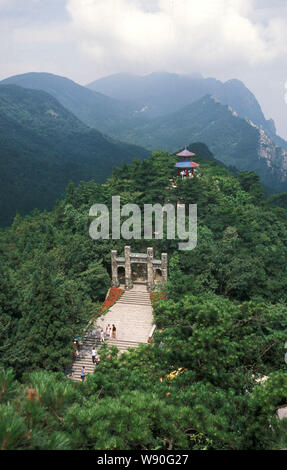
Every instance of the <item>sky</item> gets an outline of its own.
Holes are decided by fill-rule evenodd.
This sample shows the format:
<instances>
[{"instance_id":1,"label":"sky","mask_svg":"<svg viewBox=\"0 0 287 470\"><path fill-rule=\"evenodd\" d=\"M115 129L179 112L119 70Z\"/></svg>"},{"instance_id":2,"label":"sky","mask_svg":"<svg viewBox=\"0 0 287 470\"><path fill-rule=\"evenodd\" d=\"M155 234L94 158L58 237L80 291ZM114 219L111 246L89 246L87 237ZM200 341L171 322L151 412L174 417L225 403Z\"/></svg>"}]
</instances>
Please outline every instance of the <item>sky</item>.
<instances>
[{"instance_id":1,"label":"sky","mask_svg":"<svg viewBox=\"0 0 287 470\"><path fill-rule=\"evenodd\" d=\"M267 119L274 118L279 136L287 138L287 0L0 0L0 79L27 72L48 72L67 77L83 85L104 76L121 72L142 75L158 71L164 71L182 74L200 73L205 77L214 77L223 81L233 78L241 80L255 94Z\"/></svg>"}]
</instances>

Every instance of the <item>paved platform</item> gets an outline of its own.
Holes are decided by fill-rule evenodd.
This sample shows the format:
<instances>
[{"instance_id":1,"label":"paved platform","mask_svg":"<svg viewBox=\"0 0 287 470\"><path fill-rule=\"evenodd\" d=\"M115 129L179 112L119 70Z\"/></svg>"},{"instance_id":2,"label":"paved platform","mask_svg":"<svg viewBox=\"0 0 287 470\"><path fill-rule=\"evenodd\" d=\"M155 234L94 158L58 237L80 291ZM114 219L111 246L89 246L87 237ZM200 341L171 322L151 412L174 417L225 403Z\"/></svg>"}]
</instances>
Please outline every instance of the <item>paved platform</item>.
<instances>
[{"instance_id":1,"label":"paved platform","mask_svg":"<svg viewBox=\"0 0 287 470\"><path fill-rule=\"evenodd\" d=\"M153 316L150 295L145 286L135 284L133 288L125 291L118 301L114 304L104 316L96 320L96 327L105 329L108 324L116 326L116 339L118 340L140 342L147 343L153 324Z\"/></svg>"},{"instance_id":2,"label":"paved platform","mask_svg":"<svg viewBox=\"0 0 287 470\"><path fill-rule=\"evenodd\" d=\"M144 284L134 284L133 288L129 290L125 290L123 294L117 302L102 316L98 318L95 322L96 329L103 329L105 331L108 324L116 326L116 338L107 339L108 343L117 347L121 353L127 351L129 347L135 348L141 343L147 343L153 327L153 318L152 305L149 292ZM100 346L99 341L88 336L84 341L83 347L79 357L74 361L72 369L72 378L77 381L80 380L80 371L83 364L86 369L86 373L93 373L96 366L92 363L91 352L93 346L95 345L97 350Z\"/></svg>"}]
</instances>

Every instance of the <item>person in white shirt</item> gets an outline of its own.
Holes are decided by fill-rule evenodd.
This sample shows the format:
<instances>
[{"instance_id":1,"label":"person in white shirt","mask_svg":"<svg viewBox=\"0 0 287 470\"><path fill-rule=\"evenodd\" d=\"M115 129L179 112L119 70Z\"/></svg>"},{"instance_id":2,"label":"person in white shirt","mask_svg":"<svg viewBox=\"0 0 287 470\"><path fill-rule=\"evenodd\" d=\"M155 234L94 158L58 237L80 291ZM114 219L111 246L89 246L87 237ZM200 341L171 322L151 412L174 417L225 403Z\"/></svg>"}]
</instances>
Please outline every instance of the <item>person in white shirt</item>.
<instances>
[{"instance_id":1,"label":"person in white shirt","mask_svg":"<svg viewBox=\"0 0 287 470\"><path fill-rule=\"evenodd\" d=\"M92 349L92 362L95 363L96 356L97 352L94 346Z\"/></svg>"}]
</instances>

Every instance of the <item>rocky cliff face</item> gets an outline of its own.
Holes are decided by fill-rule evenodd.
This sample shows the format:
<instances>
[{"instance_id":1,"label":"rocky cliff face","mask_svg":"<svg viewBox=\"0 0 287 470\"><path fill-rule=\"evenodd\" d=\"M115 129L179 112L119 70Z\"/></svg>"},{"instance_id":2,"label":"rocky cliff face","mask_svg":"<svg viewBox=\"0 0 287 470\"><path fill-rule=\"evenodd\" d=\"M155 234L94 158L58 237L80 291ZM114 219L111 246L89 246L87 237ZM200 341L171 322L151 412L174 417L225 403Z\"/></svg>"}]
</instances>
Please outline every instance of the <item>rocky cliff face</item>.
<instances>
[{"instance_id":1,"label":"rocky cliff face","mask_svg":"<svg viewBox=\"0 0 287 470\"><path fill-rule=\"evenodd\" d=\"M260 158L266 159L267 166L272 170L273 174L276 174L279 179L284 184L287 180L287 151L277 146L272 140L264 131L263 129L259 129L260 136L258 153Z\"/></svg>"},{"instance_id":2,"label":"rocky cliff face","mask_svg":"<svg viewBox=\"0 0 287 470\"><path fill-rule=\"evenodd\" d=\"M278 190L286 190L287 186L287 151L277 145L265 131L262 127L259 127L249 120L246 120L248 123L250 125L258 130L258 159L265 163L270 172L265 172L265 176L261 178L266 184L270 183L271 179L277 179L277 184Z\"/></svg>"}]
</instances>

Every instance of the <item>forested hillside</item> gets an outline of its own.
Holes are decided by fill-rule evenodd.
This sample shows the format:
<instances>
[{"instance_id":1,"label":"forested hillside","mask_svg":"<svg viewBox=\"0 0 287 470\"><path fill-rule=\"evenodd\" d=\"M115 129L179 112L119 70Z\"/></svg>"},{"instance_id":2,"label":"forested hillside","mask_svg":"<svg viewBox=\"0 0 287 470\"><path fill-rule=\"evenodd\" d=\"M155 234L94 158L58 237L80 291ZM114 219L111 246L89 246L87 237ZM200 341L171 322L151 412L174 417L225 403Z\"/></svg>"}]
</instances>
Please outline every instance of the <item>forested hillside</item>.
<instances>
[{"instance_id":1,"label":"forested hillside","mask_svg":"<svg viewBox=\"0 0 287 470\"><path fill-rule=\"evenodd\" d=\"M119 101L101 93L98 93L76 83L70 79L49 73L27 73L25 74L13 76L1 81L0 84L7 85L13 84L19 86L30 89L41 90L51 95L68 110L76 116L84 123L89 126L93 127L102 132L107 133L112 123L117 122L118 124L132 115L134 110L134 106L128 103Z\"/></svg>"},{"instance_id":2,"label":"forested hillside","mask_svg":"<svg viewBox=\"0 0 287 470\"><path fill-rule=\"evenodd\" d=\"M103 182L111 174L113 166L126 162L130 162L136 157L143 158L147 156L148 152L142 148L115 141L88 127L67 110L52 96L42 91L26 89L13 85L0 85L0 222L0 226L6 226L10 224L17 211L21 214L26 214L36 208L41 209L52 209L56 201L64 196L66 186L71 180L77 183L82 180L89 180L93 178L99 182Z\"/></svg>"},{"instance_id":3,"label":"forested hillside","mask_svg":"<svg viewBox=\"0 0 287 470\"><path fill-rule=\"evenodd\" d=\"M287 384L286 365L284 360L287 329L286 305L287 299L287 211L265 197L257 175L247 171L234 175L215 161L204 144L189 146L197 155L201 177L185 180L177 178L175 188L170 180L175 174L175 156L165 151L154 152L150 158L117 168L104 185L94 181L68 186L65 198L51 211L16 219L9 229L0 233L0 280L1 286L0 309L0 448L5 449L130 449L149 450L206 449L243 450L278 449L287 447L287 430L285 422L277 420L276 409L286 403ZM198 204L198 243L193 251L178 251L178 240L128 240L133 252L145 252L147 246L153 246L157 257L163 251L169 255L169 281L163 289L166 298L156 303L154 313L157 330L151 343L118 357L115 349L102 348L100 364L84 383L75 383L64 377L64 370L72 361L73 335L82 335L88 319L97 313L110 282L110 249L123 250L127 240L92 240L89 236L89 209L95 203L106 203L110 208L112 195L120 195L122 203L137 203L142 208L144 203ZM180 368L182 372L175 376L168 374Z\"/></svg>"}]
</instances>

